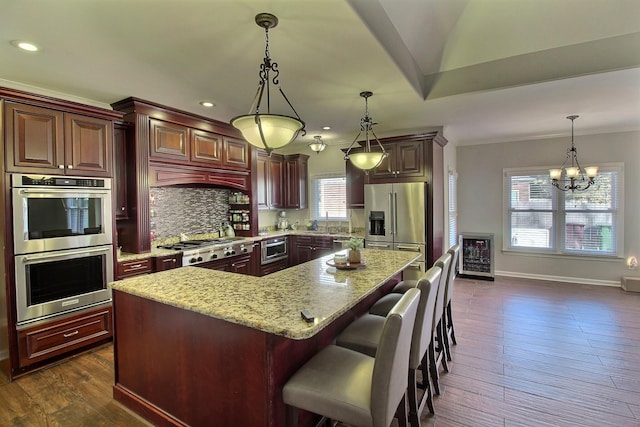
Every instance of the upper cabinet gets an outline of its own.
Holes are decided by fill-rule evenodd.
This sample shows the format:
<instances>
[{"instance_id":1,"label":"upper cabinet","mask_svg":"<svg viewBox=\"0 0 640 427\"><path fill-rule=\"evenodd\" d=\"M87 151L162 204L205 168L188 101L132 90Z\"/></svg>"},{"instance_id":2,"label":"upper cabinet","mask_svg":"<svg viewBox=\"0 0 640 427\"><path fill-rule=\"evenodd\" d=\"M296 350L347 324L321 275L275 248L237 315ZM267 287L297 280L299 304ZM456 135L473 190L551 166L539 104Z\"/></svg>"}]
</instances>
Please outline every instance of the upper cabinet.
<instances>
[{"instance_id":1,"label":"upper cabinet","mask_svg":"<svg viewBox=\"0 0 640 427\"><path fill-rule=\"evenodd\" d=\"M308 205L308 156L303 154L283 155L272 153L270 157L263 151L258 151L256 172L257 180L256 196L259 209L305 209Z\"/></svg>"},{"instance_id":2,"label":"upper cabinet","mask_svg":"<svg viewBox=\"0 0 640 427\"><path fill-rule=\"evenodd\" d=\"M206 167L216 167L234 170L248 170L250 166L250 160L248 144L242 140L230 138L219 134L178 124L163 121L155 119L150 119L150 136L149 157L152 161L176 163L187 165Z\"/></svg>"},{"instance_id":3,"label":"upper cabinet","mask_svg":"<svg viewBox=\"0 0 640 427\"><path fill-rule=\"evenodd\" d=\"M418 141L409 141L387 142L383 143L384 148L388 152L388 156L381 162L381 164L369 172L369 182L374 183L400 179L421 180L425 180L427 172L426 167L428 160L425 155L425 143L423 139Z\"/></svg>"},{"instance_id":4,"label":"upper cabinet","mask_svg":"<svg viewBox=\"0 0 640 427\"><path fill-rule=\"evenodd\" d=\"M257 162L257 187L255 196L257 199L258 209L284 209L284 159L282 155L274 153L269 156L263 151L258 151Z\"/></svg>"},{"instance_id":5,"label":"upper cabinet","mask_svg":"<svg viewBox=\"0 0 640 427\"><path fill-rule=\"evenodd\" d=\"M127 135L127 128L126 124L116 124L114 130L114 142L115 150L114 163L114 181L113 188L116 194L115 217L117 220L128 219L127 184Z\"/></svg>"},{"instance_id":6,"label":"upper cabinet","mask_svg":"<svg viewBox=\"0 0 640 427\"><path fill-rule=\"evenodd\" d=\"M284 156L285 166L285 209L306 209L308 205L308 162L309 156L304 154L297 154L293 155L288 155Z\"/></svg>"},{"instance_id":7,"label":"upper cabinet","mask_svg":"<svg viewBox=\"0 0 640 427\"><path fill-rule=\"evenodd\" d=\"M87 116L34 105L6 101L4 119L6 134L6 171L10 172L79 175L102 177L112 177L113 147L113 120Z\"/></svg>"}]
</instances>

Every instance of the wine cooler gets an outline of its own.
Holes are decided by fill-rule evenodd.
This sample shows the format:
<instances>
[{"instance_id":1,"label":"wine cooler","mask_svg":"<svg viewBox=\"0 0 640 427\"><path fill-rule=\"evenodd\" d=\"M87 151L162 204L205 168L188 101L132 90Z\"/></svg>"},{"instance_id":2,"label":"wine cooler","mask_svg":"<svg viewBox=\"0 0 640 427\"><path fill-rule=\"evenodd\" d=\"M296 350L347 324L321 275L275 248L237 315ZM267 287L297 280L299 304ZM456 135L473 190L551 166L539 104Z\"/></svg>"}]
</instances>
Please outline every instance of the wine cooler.
<instances>
[{"instance_id":1,"label":"wine cooler","mask_svg":"<svg viewBox=\"0 0 640 427\"><path fill-rule=\"evenodd\" d=\"M486 280L494 280L494 235L482 233L462 233L459 237L460 252L459 263L459 273L461 277L469 277L478 278Z\"/></svg>"}]
</instances>

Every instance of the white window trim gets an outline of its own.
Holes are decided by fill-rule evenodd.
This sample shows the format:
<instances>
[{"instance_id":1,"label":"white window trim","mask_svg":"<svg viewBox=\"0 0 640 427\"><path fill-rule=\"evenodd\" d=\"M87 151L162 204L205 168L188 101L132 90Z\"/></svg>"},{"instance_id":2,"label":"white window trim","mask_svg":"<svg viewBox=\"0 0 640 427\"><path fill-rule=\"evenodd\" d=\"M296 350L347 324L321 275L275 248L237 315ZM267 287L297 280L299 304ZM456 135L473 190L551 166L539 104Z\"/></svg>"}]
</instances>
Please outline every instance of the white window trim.
<instances>
[{"instance_id":1,"label":"white window trim","mask_svg":"<svg viewBox=\"0 0 640 427\"><path fill-rule=\"evenodd\" d=\"M310 217L316 217L312 219L325 221L326 216L322 215L318 215L317 211L318 199L316 189L316 180L321 179L341 178L346 180L346 175L338 173L329 173L325 174L316 174L310 177L310 198L309 213ZM349 209L346 209L346 216L343 218L329 217L329 221L347 221L349 214Z\"/></svg>"},{"instance_id":2,"label":"white window trim","mask_svg":"<svg viewBox=\"0 0 640 427\"><path fill-rule=\"evenodd\" d=\"M549 249L543 248L529 248L511 247L511 213L510 209L512 196L511 191L506 191L509 176L516 175L540 175L555 167L542 167L508 168L503 169L503 183L502 187L503 199L503 244L502 253L533 254L544 256L560 256L570 258L597 259L624 259L624 175L624 163L620 162L599 164L599 172L615 171L619 172L619 187L616 199L617 208L615 212L616 234L616 249L614 253L603 254L596 252L563 250L563 242L564 232L556 230L561 226L563 231L565 218L557 205L562 199L559 194L563 191L554 188L553 190L558 192L559 196L552 199L553 207L553 229L554 247Z\"/></svg>"}]
</instances>

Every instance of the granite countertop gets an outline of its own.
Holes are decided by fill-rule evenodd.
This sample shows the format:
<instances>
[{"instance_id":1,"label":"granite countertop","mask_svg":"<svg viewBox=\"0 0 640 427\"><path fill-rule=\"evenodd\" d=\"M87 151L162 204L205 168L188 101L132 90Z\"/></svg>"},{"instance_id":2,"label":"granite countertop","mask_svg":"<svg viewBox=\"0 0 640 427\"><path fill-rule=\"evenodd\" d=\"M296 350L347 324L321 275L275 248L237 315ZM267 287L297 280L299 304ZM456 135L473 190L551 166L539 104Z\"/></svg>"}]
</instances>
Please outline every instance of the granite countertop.
<instances>
[{"instance_id":1,"label":"granite countertop","mask_svg":"<svg viewBox=\"0 0 640 427\"><path fill-rule=\"evenodd\" d=\"M330 255L262 277L256 277L194 267L184 267L147 275L138 276L111 283L112 289L153 300L278 335L293 339L304 339L312 336L350 309L389 279L420 257L417 252L362 249L362 258L367 264L365 268L345 271L329 267L325 261L332 259ZM304 309L311 311L315 317L314 323L306 323L299 314Z\"/></svg>"}]
</instances>

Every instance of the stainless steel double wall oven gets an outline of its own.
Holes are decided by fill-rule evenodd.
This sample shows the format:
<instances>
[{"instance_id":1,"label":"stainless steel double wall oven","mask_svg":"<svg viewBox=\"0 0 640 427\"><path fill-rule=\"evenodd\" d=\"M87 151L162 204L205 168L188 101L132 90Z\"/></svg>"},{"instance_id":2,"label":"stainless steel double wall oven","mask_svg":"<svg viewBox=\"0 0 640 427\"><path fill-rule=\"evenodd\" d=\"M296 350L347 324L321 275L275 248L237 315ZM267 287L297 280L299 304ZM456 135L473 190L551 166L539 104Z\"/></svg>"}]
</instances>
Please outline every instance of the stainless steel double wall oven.
<instances>
[{"instance_id":1,"label":"stainless steel double wall oven","mask_svg":"<svg viewBox=\"0 0 640 427\"><path fill-rule=\"evenodd\" d=\"M106 284L113 280L113 237L111 179L105 178L42 176L12 174L11 179L12 195L14 254L17 318L18 325L110 301L111 293Z\"/></svg>"}]
</instances>

